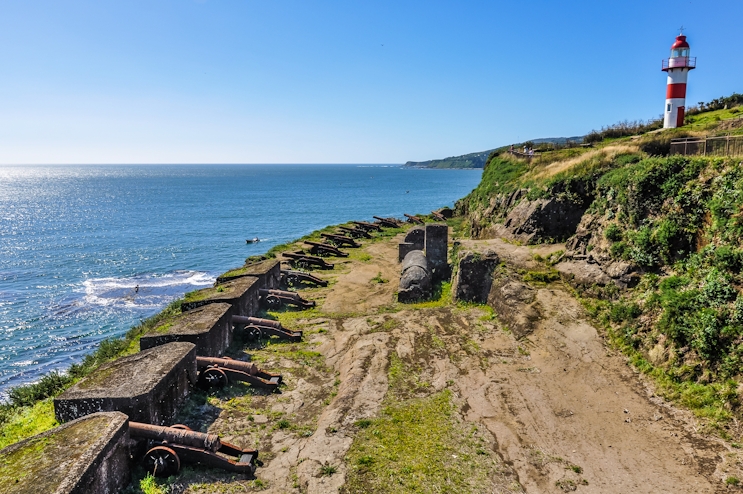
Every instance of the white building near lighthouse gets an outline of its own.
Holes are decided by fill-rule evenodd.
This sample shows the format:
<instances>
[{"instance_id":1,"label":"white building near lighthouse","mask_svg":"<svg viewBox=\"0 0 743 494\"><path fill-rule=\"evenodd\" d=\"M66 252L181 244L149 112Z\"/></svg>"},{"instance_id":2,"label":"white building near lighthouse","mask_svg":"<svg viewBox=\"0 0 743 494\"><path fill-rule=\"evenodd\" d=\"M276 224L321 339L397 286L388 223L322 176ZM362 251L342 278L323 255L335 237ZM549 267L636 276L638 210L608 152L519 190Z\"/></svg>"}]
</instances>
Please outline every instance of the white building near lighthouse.
<instances>
[{"instance_id":1,"label":"white building near lighthouse","mask_svg":"<svg viewBox=\"0 0 743 494\"><path fill-rule=\"evenodd\" d=\"M671 51L670 58L662 60L662 70L668 74L667 81L666 103L664 110L664 128L674 128L683 126L684 122L685 108L685 103L687 80L689 71L696 68L696 57L690 57L690 47L686 40L686 36L680 34L672 46Z\"/></svg>"}]
</instances>

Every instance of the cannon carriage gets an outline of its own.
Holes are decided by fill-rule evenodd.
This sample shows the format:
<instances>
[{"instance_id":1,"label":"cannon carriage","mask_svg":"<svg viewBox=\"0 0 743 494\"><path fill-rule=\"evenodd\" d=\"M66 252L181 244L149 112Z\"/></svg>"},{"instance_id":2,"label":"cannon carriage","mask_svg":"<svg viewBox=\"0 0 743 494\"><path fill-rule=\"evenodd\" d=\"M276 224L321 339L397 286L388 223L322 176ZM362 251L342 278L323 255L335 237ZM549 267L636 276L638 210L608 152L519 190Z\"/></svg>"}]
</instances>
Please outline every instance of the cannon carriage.
<instances>
[{"instance_id":1,"label":"cannon carriage","mask_svg":"<svg viewBox=\"0 0 743 494\"><path fill-rule=\"evenodd\" d=\"M354 239L345 235L331 234L323 233L320 235L330 243L334 244L339 247L347 247L356 248L361 247L361 244L357 243Z\"/></svg>"},{"instance_id":2,"label":"cannon carriage","mask_svg":"<svg viewBox=\"0 0 743 494\"><path fill-rule=\"evenodd\" d=\"M305 241L305 244L310 245L310 253L320 256L329 255L340 257L347 257L350 255L347 253L342 251L335 246L329 244L311 241Z\"/></svg>"},{"instance_id":3,"label":"cannon carriage","mask_svg":"<svg viewBox=\"0 0 743 494\"><path fill-rule=\"evenodd\" d=\"M132 438L146 441L148 445L147 451L142 459L142 465L147 472L159 477L166 477L177 474L181 467L182 462L200 464L248 475L253 477L257 465L258 451L240 448L232 444L221 441L218 435L193 431L186 426L178 424L170 427L154 425L136 422L129 422L129 433Z\"/></svg>"},{"instance_id":4,"label":"cannon carriage","mask_svg":"<svg viewBox=\"0 0 743 494\"><path fill-rule=\"evenodd\" d=\"M388 218L373 216L373 217L381 227L397 228L401 226L403 222L401 222L395 218Z\"/></svg>"},{"instance_id":5,"label":"cannon carriage","mask_svg":"<svg viewBox=\"0 0 743 494\"><path fill-rule=\"evenodd\" d=\"M319 257L313 256L302 251L296 251L294 252L284 252L282 254L292 266L299 268L307 269L316 268L329 270L334 268L333 263L328 263L323 259Z\"/></svg>"},{"instance_id":6,"label":"cannon carriage","mask_svg":"<svg viewBox=\"0 0 743 494\"><path fill-rule=\"evenodd\" d=\"M328 281L308 273L300 271L290 270L281 270L281 284L285 286L295 286L303 284L310 284L324 287L328 285Z\"/></svg>"},{"instance_id":7,"label":"cannon carriage","mask_svg":"<svg viewBox=\"0 0 743 494\"><path fill-rule=\"evenodd\" d=\"M298 307L302 309L308 309L316 306L315 302L303 299L298 293L289 291L270 289L259 289L259 301L267 308L275 310L280 308L284 305L290 305Z\"/></svg>"},{"instance_id":8,"label":"cannon carriage","mask_svg":"<svg viewBox=\"0 0 743 494\"><path fill-rule=\"evenodd\" d=\"M424 224L425 223L420 217L413 215L411 215L404 213L404 216L409 219L407 221L410 223Z\"/></svg>"},{"instance_id":9,"label":"cannon carriage","mask_svg":"<svg viewBox=\"0 0 743 494\"><path fill-rule=\"evenodd\" d=\"M225 387L230 381L237 381L246 382L254 386L272 391L276 390L283 380L281 375L268 372L259 368L255 364L228 358L202 357L197 356L196 359L199 372L198 385L204 389Z\"/></svg>"},{"instance_id":10,"label":"cannon carriage","mask_svg":"<svg viewBox=\"0 0 743 494\"><path fill-rule=\"evenodd\" d=\"M354 238L372 238L370 232L362 228L352 228L341 226L339 226L338 229Z\"/></svg>"},{"instance_id":11,"label":"cannon carriage","mask_svg":"<svg viewBox=\"0 0 743 494\"><path fill-rule=\"evenodd\" d=\"M301 341L303 335L302 331L294 331L288 330L282 326L280 322L262 318L239 316L232 316L232 322L235 327L243 329L248 338L256 340L266 337L270 337L274 336L283 339L295 342Z\"/></svg>"}]
</instances>

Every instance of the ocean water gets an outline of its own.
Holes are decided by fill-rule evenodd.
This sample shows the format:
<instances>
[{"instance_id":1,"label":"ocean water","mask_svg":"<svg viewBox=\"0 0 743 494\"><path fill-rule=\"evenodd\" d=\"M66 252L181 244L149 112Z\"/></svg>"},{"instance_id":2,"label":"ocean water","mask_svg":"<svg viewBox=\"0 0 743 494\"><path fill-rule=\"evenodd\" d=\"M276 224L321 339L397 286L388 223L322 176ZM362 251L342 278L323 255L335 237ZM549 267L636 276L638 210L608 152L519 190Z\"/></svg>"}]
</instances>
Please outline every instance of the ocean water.
<instances>
[{"instance_id":1,"label":"ocean water","mask_svg":"<svg viewBox=\"0 0 743 494\"><path fill-rule=\"evenodd\" d=\"M402 217L403 213L422 213L449 205L472 190L480 180L481 170L433 170L364 165L175 165L171 166L46 166L0 167L0 398L13 386L33 381L50 370L62 370L79 361L103 339L119 336L141 320L152 315L185 292L211 285L218 274L242 265L245 258L325 226L351 220L372 220L372 215ZM260 237L261 243L246 244L246 238Z\"/></svg>"}]
</instances>

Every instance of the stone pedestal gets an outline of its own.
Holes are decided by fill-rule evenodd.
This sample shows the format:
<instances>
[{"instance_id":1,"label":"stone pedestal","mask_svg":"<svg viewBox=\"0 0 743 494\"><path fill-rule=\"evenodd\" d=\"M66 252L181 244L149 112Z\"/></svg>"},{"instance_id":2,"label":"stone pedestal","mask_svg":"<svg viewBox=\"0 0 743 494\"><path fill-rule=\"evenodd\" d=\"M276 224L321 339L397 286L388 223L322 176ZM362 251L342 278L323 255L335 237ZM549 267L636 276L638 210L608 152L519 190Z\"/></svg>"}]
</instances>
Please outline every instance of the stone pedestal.
<instances>
[{"instance_id":1,"label":"stone pedestal","mask_svg":"<svg viewBox=\"0 0 743 494\"><path fill-rule=\"evenodd\" d=\"M250 316L257 314L259 307L259 290L261 286L259 279L251 276L245 276L224 283L212 288L208 288L187 294L186 298L181 307L184 312L209 304L218 303L226 303L233 306L233 315Z\"/></svg>"},{"instance_id":2,"label":"stone pedestal","mask_svg":"<svg viewBox=\"0 0 743 494\"><path fill-rule=\"evenodd\" d=\"M488 250L483 253L465 252L460 253L458 257L458 267L456 275L453 282L453 294L454 300L479 303L486 303L492 286L493 278L493 273L499 262L499 257L495 252Z\"/></svg>"},{"instance_id":3,"label":"stone pedestal","mask_svg":"<svg viewBox=\"0 0 743 494\"><path fill-rule=\"evenodd\" d=\"M96 413L73 421L0 450L0 494L116 494L130 482L129 452L129 433L127 416L118 412L106 413Z\"/></svg>"},{"instance_id":4,"label":"stone pedestal","mask_svg":"<svg viewBox=\"0 0 743 494\"><path fill-rule=\"evenodd\" d=\"M127 414L132 421L161 425L169 424L176 414L177 410L189 395L192 383L196 383L197 373L195 344L180 341L159 346L107 363L54 399L55 415L61 423L100 411L119 411Z\"/></svg>"},{"instance_id":5,"label":"stone pedestal","mask_svg":"<svg viewBox=\"0 0 743 494\"><path fill-rule=\"evenodd\" d=\"M224 303L213 303L191 310L163 323L141 337L140 342L140 349L144 350L172 342L190 342L196 346L196 354L200 356L210 356L215 357L222 356L233 340L233 331L231 321L233 309L231 305Z\"/></svg>"},{"instance_id":6,"label":"stone pedestal","mask_svg":"<svg viewBox=\"0 0 743 494\"><path fill-rule=\"evenodd\" d=\"M248 276L254 277L259 279L260 288L271 289L278 289L281 277L280 268L280 261L276 259L268 259L250 264L248 264L238 269L230 271L217 278L217 284L222 284L235 279Z\"/></svg>"},{"instance_id":7,"label":"stone pedestal","mask_svg":"<svg viewBox=\"0 0 743 494\"><path fill-rule=\"evenodd\" d=\"M444 224L430 223L425 225L425 252L427 257L434 281L438 281L448 279L450 274L447 257L448 253L448 226Z\"/></svg>"}]
</instances>

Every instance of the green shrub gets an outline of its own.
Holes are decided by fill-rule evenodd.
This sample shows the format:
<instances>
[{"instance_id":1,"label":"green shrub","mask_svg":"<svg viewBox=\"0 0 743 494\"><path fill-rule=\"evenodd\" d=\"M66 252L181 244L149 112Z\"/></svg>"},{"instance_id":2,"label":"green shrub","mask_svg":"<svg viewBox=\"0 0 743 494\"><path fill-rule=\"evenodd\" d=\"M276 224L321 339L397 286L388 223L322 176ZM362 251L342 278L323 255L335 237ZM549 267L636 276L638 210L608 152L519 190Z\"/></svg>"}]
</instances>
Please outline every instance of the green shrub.
<instances>
[{"instance_id":1,"label":"green shrub","mask_svg":"<svg viewBox=\"0 0 743 494\"><path fill-rule=\"evenodd\" d=\"M642 314L641 308L635 302L619 302L612 304L609 314L609 319L613 322L618 323L637 318Z\"/></svg>"},{"instance_id":2,"label":"green shrub","mask_svg":"<svg viewBox=\"0 0 743 494\"><path fill-rule=\"evenodd\" d=\"M606 239L612 242L617 242L621 240L623 235L621 228L615 223L610 223L604 231L604 235Z\"/></svg>"}]
</instances>

